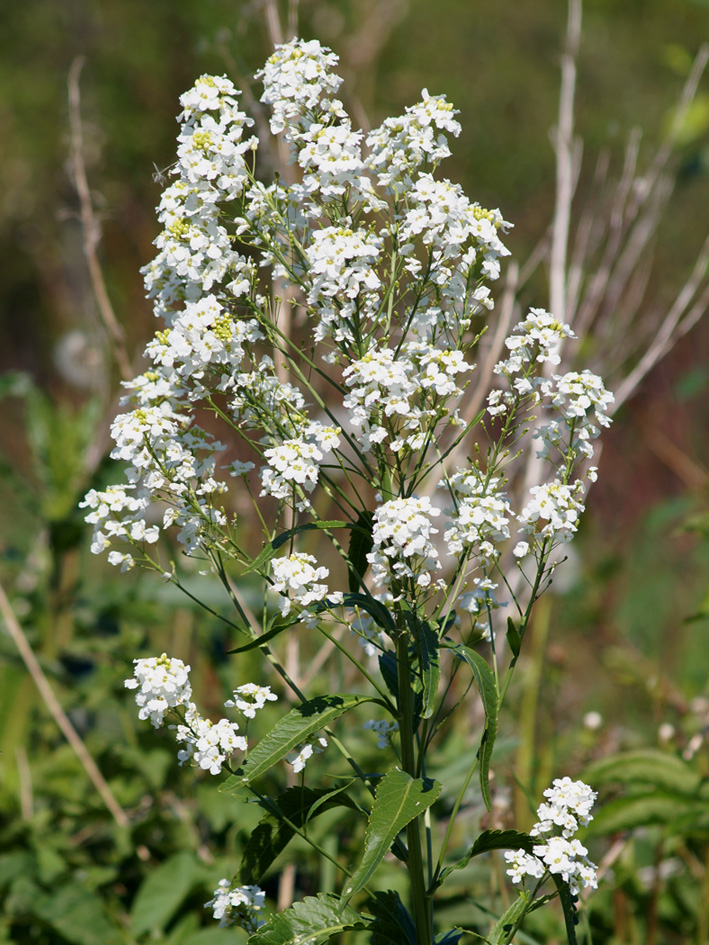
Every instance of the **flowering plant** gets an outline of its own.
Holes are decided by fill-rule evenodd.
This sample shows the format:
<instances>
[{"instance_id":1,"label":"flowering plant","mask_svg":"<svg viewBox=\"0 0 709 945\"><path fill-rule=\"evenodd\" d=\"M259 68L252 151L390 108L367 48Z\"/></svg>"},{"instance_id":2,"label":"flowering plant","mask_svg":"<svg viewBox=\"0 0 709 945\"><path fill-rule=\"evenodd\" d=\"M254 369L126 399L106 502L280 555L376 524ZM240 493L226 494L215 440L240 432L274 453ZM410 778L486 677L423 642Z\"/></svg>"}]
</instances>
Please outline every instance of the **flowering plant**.
<instances>
[{"instance_id":1,"label":"flowering plant","mask_svg":"<svg viewBox=\"0 0 709 945\"><path fill-rule=\"evenodd\" d=\"M192 698L188 666L169 656L137 660L132 680L141 716L157 727L172 717L182 763L229 775L221 789L251 793L277 831L255 829L237 878L222 880L210 904L221 924L241 923L257 945L286 941L324 942L345 929L366 930L374 942L456 943L466 931L437 929L435 895L450 874L486 851L505 849L513 883L531 883L484 937L490 943L511 942L525 915L546 901L540 887L551 878L563 904L570 939L578 890L595 884L595 870L575 832L589 820L594 793L579 781L556 780L532 832L484 830L458 862L448 860L452 828L476 770L484 805L491 807L490 768L499 711L517 662L534 602L550 581L558 547L573 538L583 506L584 479L594 479L593 441L605 425L612 397L590 371L555 375L559 346L573 331L544 310L532 309L506 340L507 357L494 366L492 391L471 384L493 305L489 284L499 277L507 224L499 212L471 203L459 186L435 175L460 127L446 98L430 95L366 135L353 129L338 94L337 57L316 42L293 41L277 48L261 72L271 131L291 149L293 178L265 180L254 159L260 144L228 78L204 76L183 97L175 180L161 195L158 255L145 270L146 287L165 326L146 347L150 368L129 384L125 411L113 422L114 458L126 462L126 482L86 495L95 551L123 570L147 566L180 586L176 563L165 564L163 533L173 529L185 555L200 559L222 581L238 614L233 626L247 639L234 653L259 648L298 703L251 747L236 721L204 718ZM341 877L337 893L320 893L269 917L259 883L286 844L298 835L335 864ZM278 635L301 624L338 650L357 674L351 692L305 695L272 649ZM463 788L450 799L431 771L430 754L473 684L481 700L482 722ZM307 824L327 808L353 817L364 838L358 863L319 848ZM338 719L368 704L378 717L364 721L385 754L381 772L365 772L352 755ZM350 769L350 777L333 790L305 786L308 760L321 751ZM264 544L256 553L229 503L229 477L253 501ZM267 685L238 685L226 706L250 721L275 695ZM391 851L408 875L410 904L377 886L377 869ZM261 788L263 776L284 760L302 777L275 798ZM263 579L261 617L242 602L238 579L247 573ZM543 475L516 502L524 456L536 449ZM435 810L445 811L446 830L437 827Z\"/></svg>"}]
</instances>

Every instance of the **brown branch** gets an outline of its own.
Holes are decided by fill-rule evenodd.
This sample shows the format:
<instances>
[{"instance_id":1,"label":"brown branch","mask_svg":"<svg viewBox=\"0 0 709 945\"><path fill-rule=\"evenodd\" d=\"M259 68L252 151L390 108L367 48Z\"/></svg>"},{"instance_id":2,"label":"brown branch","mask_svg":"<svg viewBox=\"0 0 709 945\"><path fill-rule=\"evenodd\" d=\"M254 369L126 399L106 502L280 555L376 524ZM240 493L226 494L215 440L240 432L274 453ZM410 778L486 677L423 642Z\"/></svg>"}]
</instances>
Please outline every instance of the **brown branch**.
<instances>
[{"instance_id":1,"label":"brown branch","mask_svg":"<svg viewBox=\"0 0 709 945\"><path fill-rule=\"evenodd\" d=\"M131 380L133 374L126 348L125 335L115 315L109 298L97 252L100 239L100 228L94 211L85 167L80 104L79 76L84 63L84 57L77 57L71 65L68 81L69 113L71 136L71 167L80 205L80 217L83 234L83 248L99 315L109 338L120 373L124 380Z\"/></svg>"},{"instance_id":2,"label":"brown branch","mask_svg":"<svg viewBox=\"0 0 709 945\"><path fill-rule=\"evenodd\" d=\"M581 0L569 0L566 40L561 63L561 85L558 124L554 138L554 147L556 155L556 196L550 259L550 309L563 323L567 318L566 272L571 210L574 188L574 100L576 80L576 65L581 33Z\"/></svg>"},{"instance_id":3,"label":"brown branch","mask_svg":"<svg viewBox=\"0 0 709 945\"><path fill-rule=\"evenodd\" d=\"M0 585L0 609L10 635L18 650L22 659L50 713L77 756L98 793L118 825L124 828L129 825L128 817L116 800L110 788L60 704L24 633L1 584Z\"/></svg>"}]
</instances>

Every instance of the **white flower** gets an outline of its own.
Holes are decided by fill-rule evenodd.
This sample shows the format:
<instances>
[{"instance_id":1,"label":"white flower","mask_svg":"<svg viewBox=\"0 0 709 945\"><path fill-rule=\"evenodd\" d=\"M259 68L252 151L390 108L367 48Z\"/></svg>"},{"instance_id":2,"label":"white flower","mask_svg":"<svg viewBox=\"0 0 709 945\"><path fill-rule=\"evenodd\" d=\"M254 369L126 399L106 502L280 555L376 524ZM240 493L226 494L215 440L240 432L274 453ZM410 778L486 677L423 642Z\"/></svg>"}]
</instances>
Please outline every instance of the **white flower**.
<instances>
[{"instance_id":1,"label":"white flower","mask_svg":"<svg viewBox=\"0 0 709 945\"><path fill-rule=\"evenodd\" d=\"M176 740L187 746L178 752L178 758L180 765L187 763L195 764L204 770L209 770L211 774L216 775L220 773L223 765L235 750L244 752L248 749L245 737L235 734L239 729L238 724L222 718L216 723L201 716L194 704L190 703L185 714L185 723L176 726Z\"/></svg>"},{"instance_id":2,"label":"white flower","mask_svg":"<svg viewBox=\"0 0 709 945\"><path fill-rule=\"evenodd\" d=\"M328 577L330 571L325 567L312 567L317 564L317 559L311 555L296 552L283 558L273 559L272 569L275 580L271 589L282 594L280 604L282 616L287 616L290 611L292 600L306 608L313 603L327 600L331 603L342 603L343 596L341 592L330 593L326 584L316 583Z\"/></svg>"},{"instance_id":3,"label":"white flower","mask_svg":"<svg viewBox=\"0 0 709 945\"><path fill-rule=\"evenodd\" d=\"M521 882L526 875L538 879L544 875L544 866L540 860L535 856L528 854L522 849L512 851L505 851L504 857L510 867L506 872L512 878L512 882L516 884Z\"/></svg>"},{"instance_id":4,"label":"white flower","mask_svg":"<svg viewBox=\"0 0 709 945\"><path fill-rule=\"evenodd\" d=\"M512 867L506 871L514 883L520 882L525 875L540 879L545 869L559 876L568 883L572 894L577 895L581 888L589 886L593 888L597 886L596 866L588 859L587 850L574 836L580 824L587 825L592 818L590 812L597 795L588 785L581 781L574 781L566 777L554 781L552 787L543 793L549 802L541 804L537 812L539 820L530 831L532 836L544 838L544 842L533 846L533 857L522 850L505 853L505 858ZM561 836L554 835L555 828L561 828Z\"/></svg>"},{"instance_id":5,"label":"white flower","mask_svg":"<svg viewBox=\"0 0 709 945\"><path fill-rule=\"evenodd\" d=\"M265 893L256 885L232 887L232 882L223 877L219 882L213 898L205 904L205 908L212 908L215 919L219 920L219 928L235 925L241 926L249 933L254 933L263 922L257 918L257 914L264 908Z\"/></svg>"},{"instance_id":6,"label":"white flower","mask_svg":"<svg viewBox=\"0 0 709 945\"><path fill-rule=\"evenodd\" d=\"M531 498L518 517L524 533L531 534L537 531L542 538L550 538L561 541L570 541L577 529L580 515L584 510L582 499L584 490L582 481L578 480L571 485L564 484L559 479L550 483L532 487L530 491Z\"/></svg>"},{"instance_id":7,"label":"white flower","mask_svg":"<svg viewBox=\"0 0 709 945\"><path fill-rule=\"evenodd\" d=\"M432 518L440 514L440 510L432 506L430 497L419 498L412 497L405 499L394 499L380 505L374 514L373 549L367 556L377 583L388 584L393 573L397 578L414 578L422 588L430 584L430 576L427 572L439 567L438 552L430 537L439 531L432 526ZM412 568L413 558L422 559L417 564L416 574Z\"/></svg>"},{"instance_id":8,"label":"white flower","mask_svg":"<svg viewBox=\"0 0 709 945\"><path fill-rule=\"evenodd\" d=\"M384 720L368 720L363 725L364 729L373 731L378 735L377 747L381 749L387 748L391 745L392 735L399 730L399 724L395 721L391 722Z\"/></svg>"},{"instance_id":9,"label":"white flower","mask_svg":"<svg viewBox=\"0 0 709 945\"><path fill-rule=\"evenodd\" d=\"M264 707L267 701L277 701L277 695L271 692L270 686L260 686L249 683L241 686L234 690L234 700L228 700L225 704L226 707L234 707L241 711L246 718L254 718L256 711Z\"/></svg>"},{"instance_id":10,"label":"white flower","mask_svg":"<svg viewBox=\"0 0 709 945\"><path fill-rule=\"evenodd\" d=\"M318 754L323 752L327 746L327 741L324 737L319 736L312 742L305 743L286 755L286 760L293 768L294 773L298 773L304 770L307 762L314 754Z\"/></svg>"},{"instance_id":11,"label":"white flower","mask_svg":"<svg viewBox=\"0 0 709 945\"><path fill-rule=\"evenodd\" d=\"M139 719L149 718L156 729L162 725L165 713L170 709L182 705L188 705L191 695L191 686L189 680L190 667L185 665L181 660L168 657L163 653L159 658L135 659L134 678L127 679L124 684L126 688L135 689L140 687L135 697L136 704L140 707Z\"/></svg>"}]
</instances>

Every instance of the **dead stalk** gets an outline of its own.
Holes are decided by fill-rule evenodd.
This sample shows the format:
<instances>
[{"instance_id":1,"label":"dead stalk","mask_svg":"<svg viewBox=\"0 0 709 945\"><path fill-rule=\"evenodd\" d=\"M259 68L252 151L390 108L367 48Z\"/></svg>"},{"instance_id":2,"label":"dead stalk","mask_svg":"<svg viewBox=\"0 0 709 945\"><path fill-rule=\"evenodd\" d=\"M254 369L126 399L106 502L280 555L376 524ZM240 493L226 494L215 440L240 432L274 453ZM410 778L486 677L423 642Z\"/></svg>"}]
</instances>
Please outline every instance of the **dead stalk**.
<instances>
[{"instance_id":1,"label":"dead stalk","mask_svg":"<svg viewBox=\"0 0 709 945\"><path fill-rule=\"evenodd\" d=\"M109 298L98 257L101 232L93 207L84 158L83 135L81 119L79 79L84 62L84 57L77 57L71 65L68 81L69 115L71 134L71 165L74 183L79 199L84 252L99 315L109 339L121 376L125 380L131 380L133 373L127 352L124 332L115 315Z\"/></svg>"},{"instance_id":2,"label":"dead stalk","mask_svg":"<svg viewBox=\"0 0 709 945\"><path fill-rule=\"evenodd\" d=\"M130 825L126 814L117 802L110 788L60 704L25 635L1 584L0 585L0 609L9 633L18 650L22 659L50 713L77 756L93 785L116 822L120 827L125 828Z\"/></svg>"}]
</instances>

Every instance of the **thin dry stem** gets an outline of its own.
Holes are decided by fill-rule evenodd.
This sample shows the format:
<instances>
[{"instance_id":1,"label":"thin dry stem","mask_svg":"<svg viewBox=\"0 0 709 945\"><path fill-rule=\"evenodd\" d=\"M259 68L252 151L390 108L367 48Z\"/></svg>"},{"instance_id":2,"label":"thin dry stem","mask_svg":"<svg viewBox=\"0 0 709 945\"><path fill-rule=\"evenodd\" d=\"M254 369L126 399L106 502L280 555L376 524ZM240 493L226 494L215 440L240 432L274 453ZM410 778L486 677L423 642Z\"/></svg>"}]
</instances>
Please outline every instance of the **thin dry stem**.
<instances>
[{"instance_id":1,"label":"thin dry stem","mask_svg":"<svg viewBox=\"0 0 709 945\"><path fill-rule=\"evenodd\" d=\"M708 237L696 262L693 271L678 295L674 303L656 334L655 339L636 366L616 389L615 395L616 399L615 407L616 411L632 394L646 375L668 352L683 333L678 331L682 317L692 301L706 275L709 264L709 237ZM703 304L694 307L691 313L693 325L706 310L709 286L702 295Z\"/></svg>"},{"instance_id":2,"label":"thin dry stem","mask_svg":"<svg viewBox=\"0 0 709 945\"><path fill-rule=\"evenodd\" d=\"M129 825L128 817L116 800L110 788L60 704L26 637L7 597L2 584L0 584L0 609L9 633L18 650L22 659L50 713L77 756L100 797L118 825L124 828Z\"/></svg>"},{"instance_id":3,"label":"thin dry stem","mask_svg":"<svg viewBox=\"0 0 709 945\"><path fill-rule=\"evenodd\" d=\"M78 56L71 65L68 80L69 114L71 134L71 164L74 183L79 198L84 252L99 315L110 342L117 366L123 379L128 381L134 376L127 352L124 332L115 315L108 294L98 256L101 232L93 207L84 158L83 134L81 120L79 78L85 59Z\"/></svg>"},{"instance_id":4,"label":"thin dry stem","mask_svg":"<svg viewBox=\"0 0 709 945\"><path fill-rule=\"evenodd\" d=\"M574 190L574 101L577 71L576 64L581 32L581 0L569 0L566 40L561 63L561 88L558 124L554 141L557 171L556 180L556 195L550 259L550 309L563 323L566 319L566 262L568 249L571 209Z\"/></svg>"}]
</instances>

